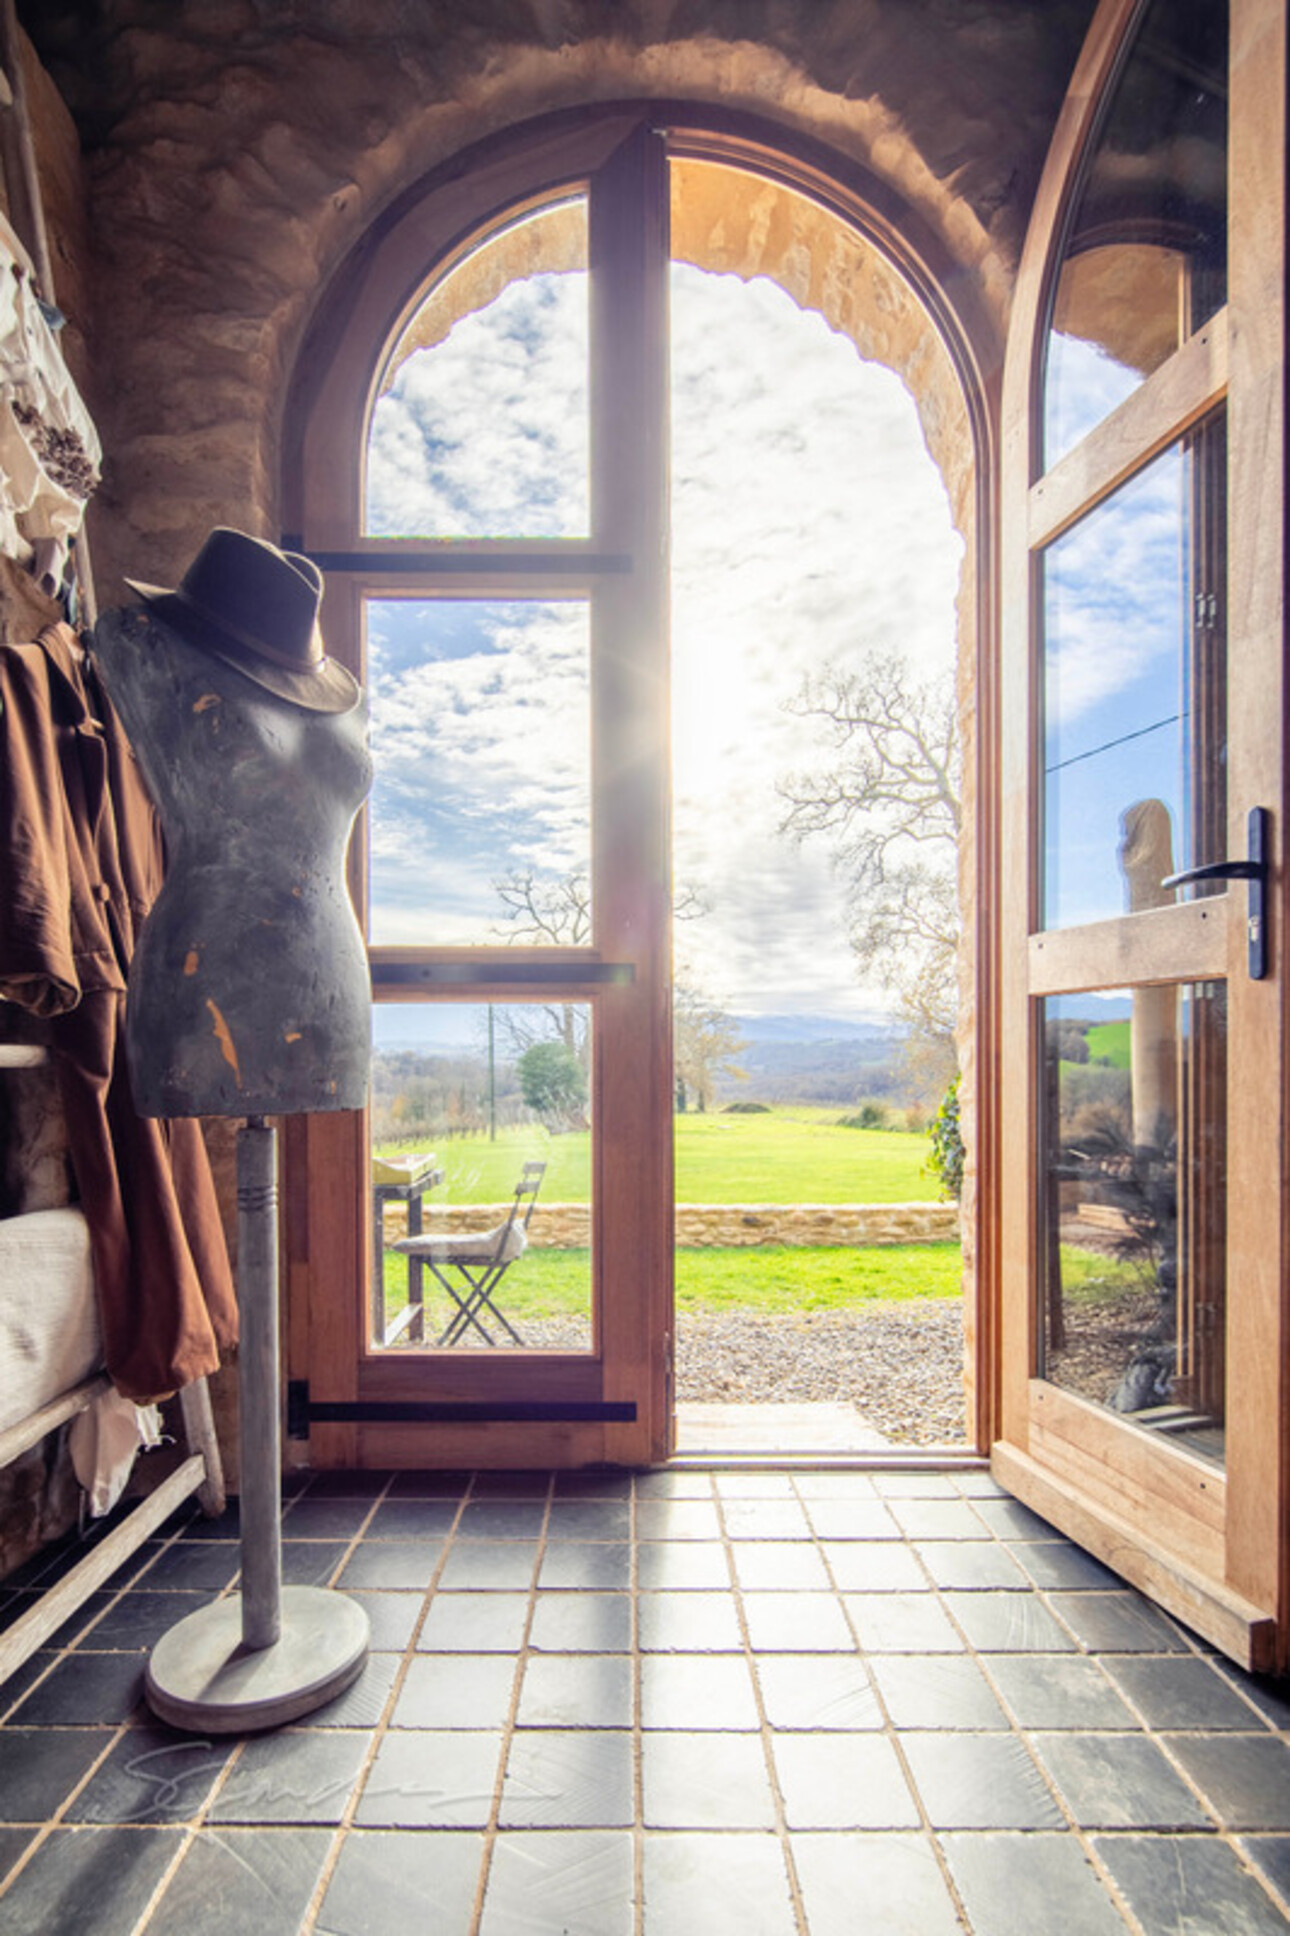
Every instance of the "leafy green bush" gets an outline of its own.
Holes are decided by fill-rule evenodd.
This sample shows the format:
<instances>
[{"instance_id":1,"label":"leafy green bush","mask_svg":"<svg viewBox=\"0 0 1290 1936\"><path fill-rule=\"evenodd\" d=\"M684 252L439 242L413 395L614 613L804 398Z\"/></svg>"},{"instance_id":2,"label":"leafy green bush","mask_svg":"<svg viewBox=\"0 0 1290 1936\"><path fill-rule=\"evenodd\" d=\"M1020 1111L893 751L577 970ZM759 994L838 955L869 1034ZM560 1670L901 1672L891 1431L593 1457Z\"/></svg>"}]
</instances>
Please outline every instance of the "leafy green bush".
<instances>
[{"instance_id":1,"label":"leafy green bush","mask_svg":"<svg viewBox=\"0 0 1290 1936\"><path fill-rule=\"evenodd\" d=\"M961 1135L959 1107L959 1077L956 1073L943 1096L931 1128L927 1169L939 1179L943 1195L956 1201L961 1197L964 1163L964 1147Z\"/></svg>"}]
</instances>

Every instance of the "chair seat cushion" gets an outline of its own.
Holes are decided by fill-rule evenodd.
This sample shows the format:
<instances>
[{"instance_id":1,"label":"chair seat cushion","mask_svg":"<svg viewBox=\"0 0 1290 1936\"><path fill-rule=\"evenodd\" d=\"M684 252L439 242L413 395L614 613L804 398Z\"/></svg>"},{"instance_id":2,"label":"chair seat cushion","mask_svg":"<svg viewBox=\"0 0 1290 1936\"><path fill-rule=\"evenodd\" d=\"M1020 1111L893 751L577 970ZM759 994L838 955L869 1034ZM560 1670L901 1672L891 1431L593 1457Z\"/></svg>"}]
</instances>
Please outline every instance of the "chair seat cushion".
<instances>
[{"instance_id":1,"label":"chair seat cushion","mask_svg":"<svg viewBox=\"0 0 1290 1936\"><path fill-rule=\"evenodd\" d=\"M509 1263L519 1258L527 1247L527 1235L522 1225L515 1221L509 1227L501 1225L488 1232L466 1232L448 1235L425 1233L396 1240L387 1247L397 1252L435 1262L480 1265L492 1262Z\"/></svg>"}]
</instances>

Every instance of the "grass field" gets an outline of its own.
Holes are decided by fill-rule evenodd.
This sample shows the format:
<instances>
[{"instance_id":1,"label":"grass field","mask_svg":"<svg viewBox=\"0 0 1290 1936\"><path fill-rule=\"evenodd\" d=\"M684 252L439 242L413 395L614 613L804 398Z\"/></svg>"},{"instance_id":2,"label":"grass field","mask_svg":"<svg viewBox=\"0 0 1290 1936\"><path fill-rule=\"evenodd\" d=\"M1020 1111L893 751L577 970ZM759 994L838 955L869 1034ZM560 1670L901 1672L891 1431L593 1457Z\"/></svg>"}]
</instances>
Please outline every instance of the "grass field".
<instances>
[{"instance_id":1,"label":"grass field","mask_svg":"<svg viewBox=\"0 0 1290 1936\"><path fill-rule=\"evenodd\" d=\"M925 1136L892 1131L843 1128L838 1120L845 1110L801 1106L778 1108L764 1115L689 1114L675 1118L676 1198L679 1203L887 1203L937 1200L938 1182L925 1172L930 1143ZM541 1194L550 1202L586 1202L589 1195L590 1155L588 1131L554 1137L533 1126L499 1131L495 1143L484 1135L453 1138L436 1145L446 1179L435 1200L448 1203L497 1202L510 1196L525 1158L540 1156L549 1163ZM384 1144L377 1153L386 1156L411 1145Z\"/></svg>"},{"instance_id":2,"label":"grass field","mask_svg":"<svg viewBox=\"0 0 1290 1936\"><path fill-rule=\"evenodd\" d=\"M1120 1069L1129 1070L1131 1057L1130 1038L1131 1024L1127 1019L1115 1022L1091 1025L1086 1034L1090 1059Z\"/></svg>"},{"instance_id":3,"label":"grass field","mask_svg":"<svg viewBox=\"0 0 1290 1936\"><path fill-rule=\"evenodd\" d=\"M946 1243L866 1248L812 1247L684 1248L676 1252L676 1305L681 1314L732 1310L767 1316L849 1311L868 1304L906 1301L913 1298L954 1298L961 1290L961 1253L958 1245ZM586 1249L529 1249L507 1274L500 1306L522 1331L526 1320L587 1315L590 1308L589 1258ZM407 1266L400 1256L386 1254L387 1313L392 1316L406 1302ZM430 1333L435 1336L447 1321L452 1308L427 1274L425 1284Z\"/></svg>"}]
</instances>

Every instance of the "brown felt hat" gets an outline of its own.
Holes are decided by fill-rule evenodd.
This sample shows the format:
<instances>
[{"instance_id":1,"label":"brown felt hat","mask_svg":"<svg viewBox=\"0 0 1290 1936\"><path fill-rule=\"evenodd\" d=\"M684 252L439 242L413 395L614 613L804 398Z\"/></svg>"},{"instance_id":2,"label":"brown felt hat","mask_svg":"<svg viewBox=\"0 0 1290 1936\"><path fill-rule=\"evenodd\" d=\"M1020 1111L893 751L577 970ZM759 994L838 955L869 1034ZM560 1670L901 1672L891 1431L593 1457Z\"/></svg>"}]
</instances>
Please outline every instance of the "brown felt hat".
<instances>
[{"instance_id":1,"label":"brown felt hat","mask_svg":"<svg viewBox=\"0 0 1290 1936\"><path fill-rule=\"evenodd\" d=\"M333 713L349 712L359 701L361 689L347 669L326 656L317 620L323 587L322 573L306 556L282 551L269 542L229 528L217 527L209 534L177 589L169 589L127 579L126 583L162 618L192 643L220 658L267 690L309 710Z\"/></svg>"}]
</instances>

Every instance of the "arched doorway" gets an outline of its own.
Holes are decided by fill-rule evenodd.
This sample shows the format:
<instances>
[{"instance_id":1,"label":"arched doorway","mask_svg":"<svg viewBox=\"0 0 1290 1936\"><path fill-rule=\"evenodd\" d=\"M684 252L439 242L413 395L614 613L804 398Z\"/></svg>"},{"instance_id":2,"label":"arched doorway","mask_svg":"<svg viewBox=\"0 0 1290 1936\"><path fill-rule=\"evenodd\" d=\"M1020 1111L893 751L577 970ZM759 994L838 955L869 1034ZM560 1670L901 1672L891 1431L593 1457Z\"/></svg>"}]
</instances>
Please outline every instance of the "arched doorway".
<instances>
[{"instance_id":1,"label":"arched doorway","mask_svg":"<svg viewBox=\"0 0 1290 1936\"><path fill-rule=\"evenodd\" d=\"M786 156L747 127L702 127L691 112L604 110L522 132L403 198L323 305L299 363L288 422L285 535L327 571L329 644L362 675L415 672L423 717L462 713L469 681L443 677L445 663L492 655L493 690L537 699L528 725L554 755L551 664L574 666L561 689L583 711L554 793L578 801L562 863L545 844L529 886L586 869L577 933L522 921L509 945L477 924L434 932L435 871L468 843L447 836L410 853L382 836L380 781L354 883L370 914L375 1012L474 1008L500 1025L554 1011L572 1015L570 1046L586 1047L590 1206L585 1339L456 1352L449 1337L386 1349L377 1302L364 1288L375 1246L368 1128L362 1119L316 1119L298 1128L289 1155L307 1209L292 1240L294 1272L309 1301L296 1323L297 1425L311 1434L311 1461L379 1464L637 1462L665 1457L671 1443L672 1243L667 567L667 265L671 254L734 259L739 273L765 273L905 371L944 463L968 548L960 610L975 629L978 452L985 413L969 336L942 299L933 249L916 245L874 185L829 176L817 157ZM554 507L539 491L518 507L499 492L477 520L445 502L408 520L375 511L370 485L376 400L410 355L515 281L541 274L587 277L586 496ZM451 784L443 734L418 742L427 828ZM970 762L977 760L974 652L966 652L960 683ZM565 640L553 657L526 627L535 612ZM390 621L413 613L412 632L389 658ZM561 816L549 797L531 809L547 835ZM506 873L493 854L477 870L494 889ZM515 830L499 835L502 860L516 861ZM483 630L462 646L462 625Z\"/></svg>"}]
</instances>

